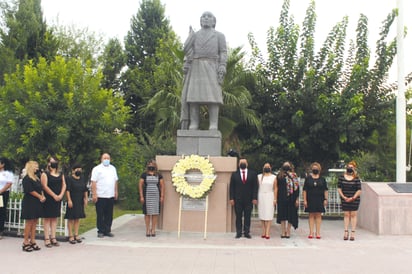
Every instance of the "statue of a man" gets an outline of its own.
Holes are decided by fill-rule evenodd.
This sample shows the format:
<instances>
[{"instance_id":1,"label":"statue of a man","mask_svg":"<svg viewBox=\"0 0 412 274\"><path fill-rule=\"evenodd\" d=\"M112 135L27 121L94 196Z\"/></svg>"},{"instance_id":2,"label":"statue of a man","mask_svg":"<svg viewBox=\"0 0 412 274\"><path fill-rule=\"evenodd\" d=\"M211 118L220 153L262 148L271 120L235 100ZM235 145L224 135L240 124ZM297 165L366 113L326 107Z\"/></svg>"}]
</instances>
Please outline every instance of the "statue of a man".
<instances>
[{"instance_id":1,"label":"statue of a man","mask_svg":"<svg viewBox=\"0 0 412 274\"><path fill-rule=\"evenodd\" d=\"M222 88L221 87L226 73L227 51L225 35L215 30L216 20L215 16L210 12L204 12L200 19L201 29L195 33L191 27L189 36L184 44L185 60L184 70L185 76L182 94L181 129L191 129L195 130L199 129L200 115L200 105L207 105L209 116L209 130L218 130L219 106L223 104Z\"/></svg>"}]
</instances>

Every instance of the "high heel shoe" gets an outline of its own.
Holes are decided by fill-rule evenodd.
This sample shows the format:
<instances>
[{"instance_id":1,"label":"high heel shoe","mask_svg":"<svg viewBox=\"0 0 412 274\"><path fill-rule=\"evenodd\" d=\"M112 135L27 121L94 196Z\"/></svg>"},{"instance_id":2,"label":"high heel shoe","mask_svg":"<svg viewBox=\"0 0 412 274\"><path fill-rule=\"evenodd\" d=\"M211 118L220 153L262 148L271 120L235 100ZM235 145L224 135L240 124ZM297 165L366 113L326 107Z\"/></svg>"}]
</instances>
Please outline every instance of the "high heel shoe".
<instances>
[{"instance_id":1,"label":"high heel shoe","mask_svg":"<svg viewBox=\"0 0 412 274\"><path fill-rule=\"evenodd\" d=\"M348 236L349 238L348 234L348 230L345 230L344 233L343 241L344 239L345 241L348 240Z\"/></svg>"},{"instance_id":2,"label":"high heel shoe","mask_svg":"<svg viewBox=\"0 0 412 274\"><path fill-rule=\"evenodd\" d=\"M24 244L23 242L22 249L23 251L28 252L32 252L33 250L33 248L31 244L30 243L28 244Z\"/></svg>"},{"instance_id":3,"label":"high heel shoe","mask_svg":"<svg viewBox=\"0 0 412 274\"><path fill-rule=\"evenodd\" d=\"M51 248L52 246L52 242L51 244L50 239L46 238L48 239L43 240L45 241L45 245L47 248Z\"/></svg>"},{"instance_id":4,"label":"high heel shoe","mask_svg":"<svg viewBox=\"0 0 412 274\"><path fill-rule=\"evenodd\" d=\"M74 239L77 243L82 243L82 239L77 235L76 236L75 234Z\"/></svg>"},{"instance_id":5,"label":"high heel shoe","mask_svg":"<svg viewBox=\"0 0 412 274\"><path fill-rule=\"evenodd\" d=\"M34 251L39 251L41 249L37 244L36 242L32 243L31 242L31 246Z\"/></svg>"},{"instance_id":6,"label":"high heel shoe","mask_svg":"<svg viewBox=\"0 0 412 274\"><path fill-rule=\"evenodd\" d=\"M70 238L69 236L69 243L72 244L76 244L76 240L75 239L72 235Z\"/></svg>"},{"instance_id":7,"label":"high heel shoe","mask_svg":"<svg viewBox=\"0 0 412 274\"><path fill-rule=\"evenodd\" d=\"M56 247L59 246L60 246L60 245L56 239L57 238L51 238L51 244Z\"/></svg>"},{"instance_id":8,"label":"high heel shoe","mask_svg":"<svg viewBox=\"0 0 412 274\"><path fill-rule=\"evenodd\" d=\"M353 229L351 232L350 241L354 241L355 240L355 236L354 235L355 231Z\"/></svg>"}]
</instances>

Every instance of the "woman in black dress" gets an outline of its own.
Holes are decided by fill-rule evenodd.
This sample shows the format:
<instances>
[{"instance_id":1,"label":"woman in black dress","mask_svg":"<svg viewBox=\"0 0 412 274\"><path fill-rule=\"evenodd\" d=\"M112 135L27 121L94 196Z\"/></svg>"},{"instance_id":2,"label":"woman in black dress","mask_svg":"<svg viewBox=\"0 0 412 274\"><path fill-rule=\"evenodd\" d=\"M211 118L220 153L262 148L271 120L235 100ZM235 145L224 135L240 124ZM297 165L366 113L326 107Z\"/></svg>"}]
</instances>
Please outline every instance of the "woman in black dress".
<instances>
[{"instance_id":1,"label":"woman in black dress","mask_svg":"<svg viewBox=\"0 0 412 274\"><path fill-rule=\"evenodd\" d=\"M290 231L292 225L296 230L298 226L298 217L299 195L299 179L294 171L293 165L289 162L284 162L276 178L275 183L276 184L275 191L277 190L275 197L277 205L277 223L281 225L281 238L290 238Z\"/></svg>"},{"instance_id":2,"label":"woman in black dress","mask_svg":"<svg viewBox=\"0 0 412 274\"><path fill-rule=\"evenodd\" d=\"M157 172L157 166L155 161L152 160L148 162L146 170L141 176L139 181L139 185L140 201L143 205L143 214L145 215L146 235L148 237L152 237L156 236L155 230L156 228L158 215L160 214L160 204L163 203L164 195L164 181L162 175Z\"/></svg>"},{"instance_id":3,"label":"woman in black dress","mask_svg":"<svg viewBox=\"0 0 412 274\"><path fill-rule=\"evenodd\" d=\"M349 240L354 241L357 222L357 211L359 207L360 202L361 188L361 181L356 171L357 165L355 161L350 161L347 165L345 173L339 177L338 182L338 192L341 198L342 204L342 210L344 213L344 240ZM348 231L349 223L351 224L351 234L350 239Z\"/></svg>"},{"instance_id":4,"label":"woman in black dress","mask_svg":"<svg viewBox=\"0 0 412 274\"><path fill-rule=\"evenodd\" d=\"M46 198L46 202L44 204L44 232L45 246L49 248L53 246L60 246L56 239L57 219L61 214L61 202L63 198L66 189L66 185L64 176L58 169L58 161L56 157L50 157L48 162L47 171L41 175L41 181L43 189L45 193Z\"/></svg>"},{"instance_id":5,"label":"woman in black dress","mask_svg":"<svg viewBox=\"0 0 412 274\"><path fill-rule=\"evenodd\" d=\"M314 237L314 227L316 223L316 239L321 239L320 230L322 218L322 213L325 212L325 208L327 204L328 192L327 182L324 178L320 176L321 170L321 166L318 162L311 163L311 173L305 180L303 188L303 195L305 211L309 213L309 234L308 238L311 239Z\"/></svg>"},{"instance_id":6,"label":"woman in black dress","mask_svg":"<svg viewBox=\"0 0 412 274\"><path fill-rule=\"evenodd\" d=\"M67 203L67 207L65 217L65 219L68 219L69 241L71 244L80 243L82 242L81 238L78 236L79 232L80 219L86 217L84 208L87 206L88 198L88 190L86 181L82 175L82 168L78 163L72 166L71 176L67 177L67 187L66 191Z\"/></svg>"},{"instance_id":7,"label":"woman in black dress","mask_svg":"<svg viewBox=\"0 0 412 274\"><path fill-rule=\"evenodd\" d=\"M22 205L21 218L25 220L24 237L23 245L22 247L23 251L30 252L34 250L40 250L40 248L37 244L35 239L36 231L36 226L39 218L43 216L43 204L46 199L42 191L42 187L40 181L40 173L38 163L34 161L30 161L25 164L26 175L22 181L24 196L22 201Z\"/></svg>"}]
</instances>

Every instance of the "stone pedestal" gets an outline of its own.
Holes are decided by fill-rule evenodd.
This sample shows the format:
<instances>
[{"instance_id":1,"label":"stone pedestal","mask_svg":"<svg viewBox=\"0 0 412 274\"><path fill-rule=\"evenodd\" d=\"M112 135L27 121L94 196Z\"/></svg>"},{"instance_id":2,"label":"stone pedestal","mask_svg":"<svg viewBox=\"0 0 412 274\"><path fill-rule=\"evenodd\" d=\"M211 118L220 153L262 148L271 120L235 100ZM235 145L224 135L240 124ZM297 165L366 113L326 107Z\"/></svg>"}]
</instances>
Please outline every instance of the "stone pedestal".
<instances>
[{"instance_id":1,"label":"stone pedestal","mask_svg":"<svg viewBox=\"0 0 412 274\"><path fill-rule=\"evenodd\" d=\"M398 193L391 188L387 183L363 183L362 186L361 202L358 214L358 225L363 228L381 235L412 235L412 193Z\"/></svg>"},{"instance_id":2,"label":"stone pedestal","mask_svg":"<svg viewBox=\"0 0 412 274\"><path fill-rule=\"evenodd\" d=\"M233 231L234 223L234 212L229 202L229 186L231 174L237 169L237 159L233 157L210 157L209 160L213 164L217 177L212 189L208 196L208 211L207 232L229 232ZM165 231L178 231L179 204L180 195L175 191L175 187L172 184L171 171L178 160L181 159L181 156L156 156L156 161L158 168L164 179L165 185L165 198L159 218L159 228ZM181 231L194 232L204 232L205 211L201 211L183 210L181 216Z\"/></svg>"},{"instance_id":3,"label":"stone pedestal","mask_svg":"<svg viewBox=\"0 0 412 274\"><path fill-rule=\"evenodd\" d=\"M190 155L192 154L204 156L221 156L221 139L222 139L220 131L216 130L177 130L177 146L176 155Z\"/></svg>"}]
</instances>

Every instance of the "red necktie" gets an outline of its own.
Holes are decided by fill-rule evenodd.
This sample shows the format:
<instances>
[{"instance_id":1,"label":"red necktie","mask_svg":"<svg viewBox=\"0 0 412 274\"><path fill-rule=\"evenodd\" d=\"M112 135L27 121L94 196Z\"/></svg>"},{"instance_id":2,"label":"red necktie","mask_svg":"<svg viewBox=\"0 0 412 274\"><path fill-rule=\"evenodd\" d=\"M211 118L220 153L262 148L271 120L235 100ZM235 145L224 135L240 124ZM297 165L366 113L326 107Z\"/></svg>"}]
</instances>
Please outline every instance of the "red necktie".
<instances>
[{"instance_id":1,"label":"red necktie","mask_svg":"<svg viewBox=\"0 0 412 274\"><path fill-rule=\"evenodd\" d=\"M246 183L245 170L242 170L242 181L244 185Z\"/></svg>"}]
</instances>

